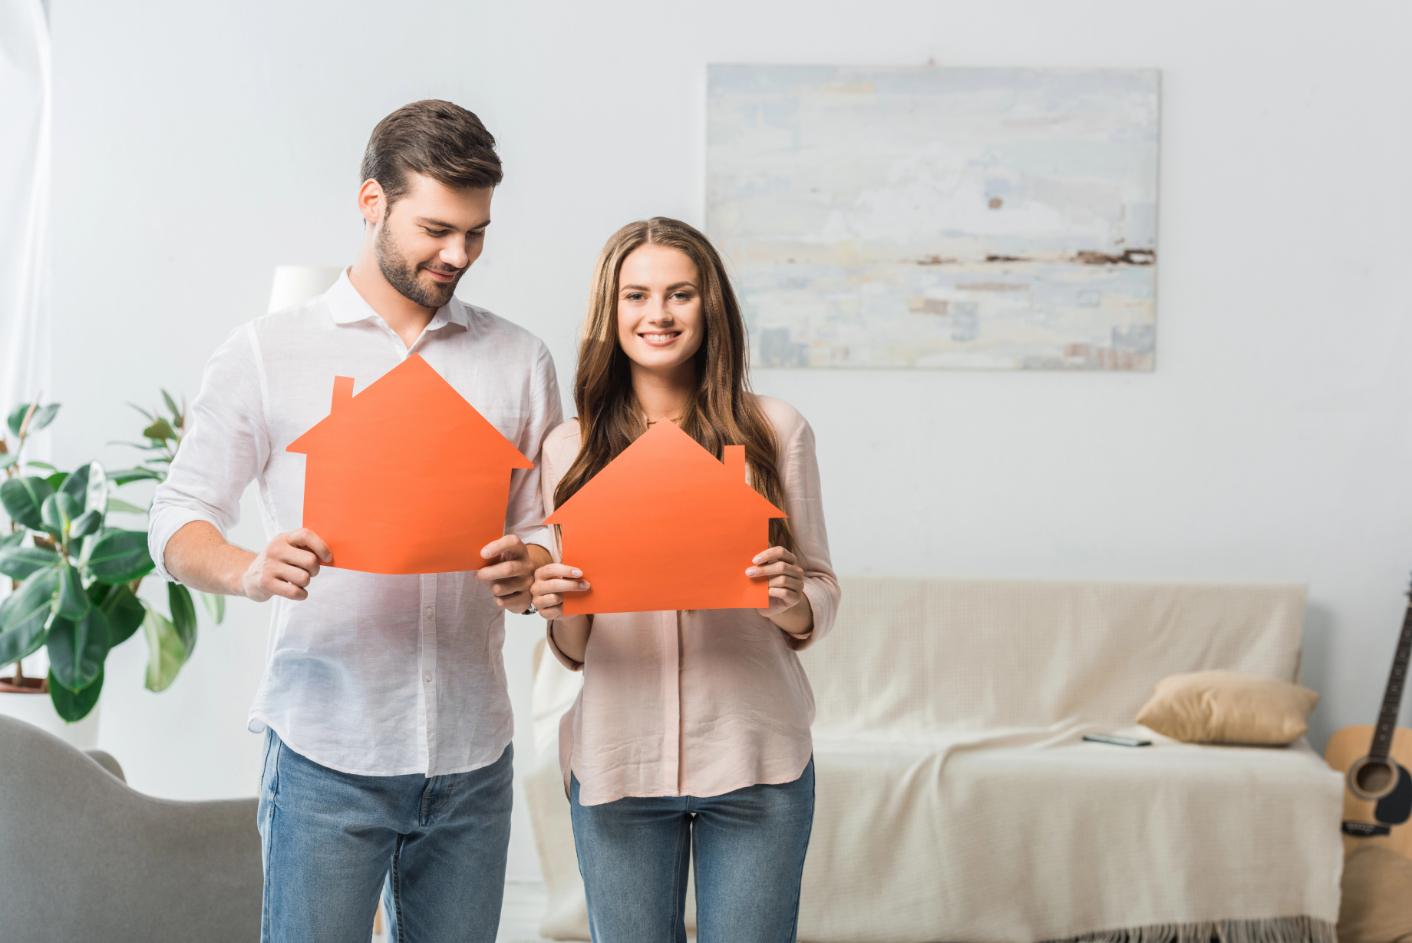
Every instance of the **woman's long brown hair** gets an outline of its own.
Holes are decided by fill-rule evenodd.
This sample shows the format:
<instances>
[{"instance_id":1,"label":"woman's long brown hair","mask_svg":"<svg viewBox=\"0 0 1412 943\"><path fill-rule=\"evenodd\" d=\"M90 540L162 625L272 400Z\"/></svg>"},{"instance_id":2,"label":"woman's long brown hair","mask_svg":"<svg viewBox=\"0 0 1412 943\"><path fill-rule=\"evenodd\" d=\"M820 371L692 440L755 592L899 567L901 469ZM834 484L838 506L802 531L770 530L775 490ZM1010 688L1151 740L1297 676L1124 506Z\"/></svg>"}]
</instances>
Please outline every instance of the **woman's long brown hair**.
<instances>
[{"instance_id":1,"label":"woman's long brown hair","mask_svg":"<svg viewBox=\"0 0 1412 943\"><path fill-rule=\"evenodd\" d=\"M626 225L610 238L600 254L593 279L588 310L580 343L574 390L581 440L581 450L555 490L555 507L562 505L647 429L644 416L633 390L629 360L619 344L617 312L620 269L625 258L641 246L651 244L678 249L692 260L699 274L705 338L695 356L697 387L678 421L679 427L720 460L725 445L743 445L753 488L779 508L783 508L783 494L778 469L775 431L749 388L745 329L740 309L719 254L703 234L685 222L659 217ZM770 545L795 549L785 519L770 520Z\"/></svg>"}]
</instances>

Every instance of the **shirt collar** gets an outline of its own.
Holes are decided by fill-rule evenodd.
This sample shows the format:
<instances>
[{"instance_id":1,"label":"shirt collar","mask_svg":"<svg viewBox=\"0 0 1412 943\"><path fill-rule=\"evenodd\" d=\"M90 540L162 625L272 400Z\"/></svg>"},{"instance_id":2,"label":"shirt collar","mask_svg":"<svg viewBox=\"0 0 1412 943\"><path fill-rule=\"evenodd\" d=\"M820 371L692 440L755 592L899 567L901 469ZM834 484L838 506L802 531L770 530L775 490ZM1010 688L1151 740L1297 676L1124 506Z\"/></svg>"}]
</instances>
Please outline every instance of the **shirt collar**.
<instances>
[{"instance_id":1,"label":"shirt collar","mask_svg":"<svg viewBox=\"0 0 1412 943\"><path fill-rule=\"evenodd\" d=\"M335 283L323 296L331 318L336 324L349 324L369 319L383 320L351 283L346 267ZM465 328L469 328L470 316L462 302L453 296L451 300L436 311L426 330L435 330L449 323Z\"/></svg>"}]
</instances>

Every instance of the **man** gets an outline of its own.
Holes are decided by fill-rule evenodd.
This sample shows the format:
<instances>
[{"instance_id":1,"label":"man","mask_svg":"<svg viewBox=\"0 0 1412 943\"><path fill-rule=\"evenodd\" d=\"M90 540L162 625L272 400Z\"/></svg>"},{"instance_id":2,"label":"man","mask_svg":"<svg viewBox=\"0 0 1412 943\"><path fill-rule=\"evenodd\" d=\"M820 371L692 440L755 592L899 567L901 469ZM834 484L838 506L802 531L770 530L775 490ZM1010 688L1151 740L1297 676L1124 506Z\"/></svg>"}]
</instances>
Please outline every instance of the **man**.
<instances>
[{"instance_id":1,"label":"man","mask_svg":"<svg viewBox=\"0 0 1412 943\"><path fill-rule=\"evenodd\" d=\"M342 570L321 536L301 528L305 458L284 448L328 413L334 375L353 376L364 387L416 352L525 455L538 459L544 436L562 420L554 366L544 345L525 330L454 297L455 286L482 251L494 188L503 176L492 138L474 114L447 102L425 101L403 107L376 125L364 155L358 205L366 222L358 259L325 295L237 328L211 359L192 409L194 424L154 501L149 529L151 554L163 576L207 592L274 600L267 666L249 716L249 728L266 736L259 809L265 882L262 940L304 942L367 939L382 886L395 940L492 941L498 926L510 825L512 716L503 669L503 611L528 611L533 570L551 559L536 469L512 472L504 536L480 551L488 564L474 573L378 575ZM237 521L241 493L257 480L267 533L276 534L258 554L229 544L222 535Z\"/></svg>"}]
</instances>

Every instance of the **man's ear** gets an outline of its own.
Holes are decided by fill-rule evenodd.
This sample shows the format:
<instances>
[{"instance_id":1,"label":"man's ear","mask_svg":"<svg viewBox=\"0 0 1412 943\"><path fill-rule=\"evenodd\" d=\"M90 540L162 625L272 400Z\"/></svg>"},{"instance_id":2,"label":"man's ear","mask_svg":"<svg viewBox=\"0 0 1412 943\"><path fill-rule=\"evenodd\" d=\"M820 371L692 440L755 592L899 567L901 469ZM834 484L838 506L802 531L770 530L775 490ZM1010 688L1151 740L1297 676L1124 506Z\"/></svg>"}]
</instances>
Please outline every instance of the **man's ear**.
<instances>
[{"instance_id":1,"label":"man's ear","mask_svg":"<svg viewBox=\"0 0 1412 943\"><path fill-rule=\"evenodd\" d=\"M369 179L364 181L358 193L357 201L360 212L368 223L375 225L379 222L386 210L387 203L384 191L376 179Z\"/></svg>"}]
</instances>

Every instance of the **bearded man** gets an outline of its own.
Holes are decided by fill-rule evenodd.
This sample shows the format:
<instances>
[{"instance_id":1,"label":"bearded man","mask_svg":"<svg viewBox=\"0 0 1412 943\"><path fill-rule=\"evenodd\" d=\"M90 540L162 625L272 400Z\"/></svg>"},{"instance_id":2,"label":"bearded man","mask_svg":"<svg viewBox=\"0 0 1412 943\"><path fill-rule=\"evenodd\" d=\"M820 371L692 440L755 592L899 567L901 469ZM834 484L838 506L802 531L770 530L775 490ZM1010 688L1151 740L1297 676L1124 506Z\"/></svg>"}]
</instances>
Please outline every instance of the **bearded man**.
<instances>
[{"instance_id":1,"label":"bearded man","mask_svg":"<svg viewBox=\"0 0 1412 943\"><path fill-rule=\"evenodd\" d=\"M265 754L258 813L265 876L262 941L367 940L381 888L395 941L494 941L498 927L510 827L512 717L502 659L504 611L527 611L533 571L551 560L537 469L512 472L504 534L481 551L488 565L474 572L383 576L341 569L321 536L301 527L305 460L284 447L327 415L334 375L372 381L417 353L536 465L545 435L562 421L554 365L543 343L518 326L454 297L457 283L482 252L495 187L503 177L493 139L475 115L449 102L423 101L402 107L376 125L365 151L357 203L366 225L358 258L325 295L238 327L209 361L180 453L154 499L149 528L150 551L161 575L202 591L274 601L266 668L249 716L249 730L265 735ZM269 543L258 553L234 546L224 536L238 519L240 495L257 481Z\"/></svg>"}]
</instances>

